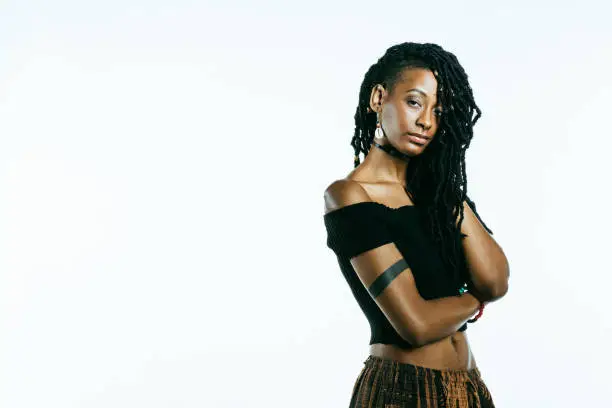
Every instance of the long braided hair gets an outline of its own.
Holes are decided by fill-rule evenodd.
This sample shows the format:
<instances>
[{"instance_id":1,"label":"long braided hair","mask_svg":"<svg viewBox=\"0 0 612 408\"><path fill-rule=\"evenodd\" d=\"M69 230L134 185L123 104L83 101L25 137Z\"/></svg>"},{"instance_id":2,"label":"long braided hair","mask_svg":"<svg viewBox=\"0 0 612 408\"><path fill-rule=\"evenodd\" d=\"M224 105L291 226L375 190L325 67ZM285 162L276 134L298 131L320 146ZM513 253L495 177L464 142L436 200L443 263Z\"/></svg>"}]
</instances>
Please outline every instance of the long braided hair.
<instances>
[{"instance_id":1,"label":"long braided hair","mask_svg":"<svg viewBox=\"0 0 612 408\"><path fill-rule=\"evenodd\" d=\"M461 240L467 236L459 231L464 218L463 200L467 202L488 233L493 233L484 223L476 211L475 204L467 197L467 184L465 154L473 136L473 127L482 114L475 102L467 75L454 54L446 51L436 44L405 42L388 48L385 53L366 73L359 92L359 101L355 115L355 129L351 144L355 151L354 168L360 164L359 153L367 155L373 141L376 127L376 113L369 110L371 90L377 84L381 84L388 92L392 91L405 68L423 68L431 70L437 81L437 95L442 108L442 114L436 135L422 154L411 158L406 171L406 191L416 206L425 209L424 226L440 251L444 262L458 286L470 281ZM460 214L458 226L455 221Z\"/></svg>"}]
</instances>

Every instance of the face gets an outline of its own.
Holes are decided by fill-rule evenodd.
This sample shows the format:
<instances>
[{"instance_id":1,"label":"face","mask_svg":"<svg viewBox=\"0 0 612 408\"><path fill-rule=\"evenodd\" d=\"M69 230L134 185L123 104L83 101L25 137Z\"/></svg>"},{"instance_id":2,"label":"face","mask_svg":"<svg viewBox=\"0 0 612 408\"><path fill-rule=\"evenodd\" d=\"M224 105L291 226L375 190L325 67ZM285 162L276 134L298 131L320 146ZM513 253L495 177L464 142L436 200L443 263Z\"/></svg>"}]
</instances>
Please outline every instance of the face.
<instances>
[{"instance_id":1,"label":"face","mask_svg":"<svg viewBox=\"0 0 612 408\"><path fill-rule=\"evenodd\" d=\"M421 68L406 68L396 83L393 90L389 93L380 84L373 88L370 100L370 109L379 113L382 127L387 137L386 142L391 144L401 152L411 155L418 155L430 144L438 129L442 108L437 101L437 81L430 70ZM424 136L426 140L414 138L411 134Z\"/></svg>"}]
</instances>

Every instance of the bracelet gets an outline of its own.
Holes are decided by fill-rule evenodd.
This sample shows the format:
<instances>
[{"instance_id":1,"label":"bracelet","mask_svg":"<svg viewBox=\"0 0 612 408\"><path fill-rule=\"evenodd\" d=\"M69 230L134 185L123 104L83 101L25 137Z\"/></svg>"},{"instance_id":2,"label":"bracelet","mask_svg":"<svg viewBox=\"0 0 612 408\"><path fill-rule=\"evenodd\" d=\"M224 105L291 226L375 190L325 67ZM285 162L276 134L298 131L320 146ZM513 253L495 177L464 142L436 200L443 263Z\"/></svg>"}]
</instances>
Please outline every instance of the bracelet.
<instances>
[{"instance_id":1,"label":"bracelet","mask_svg":"<svg viewBox=\"0 0 612 408\"><path fill-rule=\"evenodd\" d=\"M485 305L486 304L481 302L478 311L477 315L467 321L469 323L473 323L477 321L482 315L484 310ZM469 291L466 283L463 287L459 288L459 296L463 295L465 293L469 293Z\"/></svg>"},{"instance_id":2,"label":"bracelet","mask_svg":"<svg viewBox=\"0 0 612 408\"><path fill-rule=\"evenodd\" d=\"M475 322L482 316L485 305L484 303L481 303L479 308L478 310L478 314L473 318L468 320L467 322L469 323L473 323Z\"/></svg>"}]
</instances>

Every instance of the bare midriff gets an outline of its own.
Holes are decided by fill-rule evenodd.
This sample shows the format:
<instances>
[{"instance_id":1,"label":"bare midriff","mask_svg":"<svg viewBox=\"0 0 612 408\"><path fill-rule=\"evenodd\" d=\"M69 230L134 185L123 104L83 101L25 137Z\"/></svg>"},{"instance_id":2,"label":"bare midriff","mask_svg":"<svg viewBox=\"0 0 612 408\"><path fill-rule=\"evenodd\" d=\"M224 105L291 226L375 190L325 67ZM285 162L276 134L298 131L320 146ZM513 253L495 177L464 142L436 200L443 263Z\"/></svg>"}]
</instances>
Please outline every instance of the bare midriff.
<instances>
[{"instance_id":1,"label":"bare midriff","mask_svg":"<svg viewBox=\"0 0 612 408\"><path fill-rule=\"evenodd\" d=\"M391 344L383 344L377 343L370 345L370 355L382 358L429 368L440 369L454 369L469 370L477 367L476 362L471 352L465 332L458 332L450 336L435 342L413 349L403 349Z\"/></svg>"}]
</instances>

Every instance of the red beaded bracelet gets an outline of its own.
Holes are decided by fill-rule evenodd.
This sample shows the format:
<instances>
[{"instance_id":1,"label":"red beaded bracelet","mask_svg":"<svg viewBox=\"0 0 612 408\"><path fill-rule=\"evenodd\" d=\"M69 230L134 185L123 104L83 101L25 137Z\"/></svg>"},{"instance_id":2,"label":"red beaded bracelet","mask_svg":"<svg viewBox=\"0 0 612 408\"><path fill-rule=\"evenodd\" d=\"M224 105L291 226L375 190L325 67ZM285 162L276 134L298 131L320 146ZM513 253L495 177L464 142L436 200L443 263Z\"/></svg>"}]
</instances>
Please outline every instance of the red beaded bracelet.
<instances>
[{"instance_id":1,"label":"red beaded bracelet","mask_svg":"<svg viewBox=\"0 0 612 408\"><path fill-rule=\"evenodd\" d=\"M469 323L473 323L475 322L482 316L485 305L485 303L481 303L479 308L478 310L478 314L473 318L467 321Z\"/></svg>"}]
</instances>

